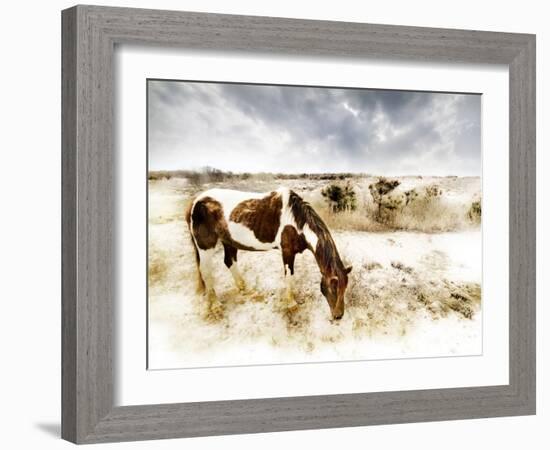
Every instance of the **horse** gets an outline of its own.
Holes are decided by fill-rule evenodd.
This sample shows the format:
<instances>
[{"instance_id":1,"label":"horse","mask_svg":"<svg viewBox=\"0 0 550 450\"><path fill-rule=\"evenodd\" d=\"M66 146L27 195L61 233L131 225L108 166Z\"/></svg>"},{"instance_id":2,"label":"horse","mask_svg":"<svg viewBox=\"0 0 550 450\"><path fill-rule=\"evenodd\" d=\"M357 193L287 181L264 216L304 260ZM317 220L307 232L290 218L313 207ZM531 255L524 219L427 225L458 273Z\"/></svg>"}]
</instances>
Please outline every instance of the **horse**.
<instances>
[{"instance_id":1,"label":"horse","mask_svg":"<svg viewBox=\"0 0 550 450\"><path fill-rule=\"evenodd\" d=\"M294 264L296 255L308 250L313 253L321 274L320 291L327 301L333 319L338 320L343 317L345 308L344 297L348 282L348 275L353 267L345 267L340 257L334 241L327 226L311 205L292 190L283 187L271 192L258 193L216 188L200 193L189 205L185 216L193 244L198 276L198 291L206 295L211 311L221 311L221 304L218 300L214 288L215 283L212 263L216 248L221 242L224 250L224 263L231 273L238 290L246 291L246 285L237 265L237 254L239 250L248 251L265 251L275 249L281 250L286 284L286 295L284 301L289 309L297 307L293 292L294 278Z\"/></svg>"}]
</instances>

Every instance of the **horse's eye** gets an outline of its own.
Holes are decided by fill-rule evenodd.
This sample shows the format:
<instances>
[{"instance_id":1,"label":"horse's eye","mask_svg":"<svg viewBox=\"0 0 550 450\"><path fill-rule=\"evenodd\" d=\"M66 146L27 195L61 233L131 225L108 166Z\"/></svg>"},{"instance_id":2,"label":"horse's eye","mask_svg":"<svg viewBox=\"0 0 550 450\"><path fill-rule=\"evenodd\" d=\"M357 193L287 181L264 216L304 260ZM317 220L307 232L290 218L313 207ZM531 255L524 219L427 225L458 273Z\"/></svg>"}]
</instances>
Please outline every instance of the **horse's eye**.
<instances>
[{"instance_id":1,"label":"horse's eye","mask_svg":"<svg viewBox=\"0 0 550 450\"><path fill-rule=\"evenodd\" d=\"M320 288L323 295L326 295L326 288L323 282L320 283Z\"/></svg>"}]
</instances>

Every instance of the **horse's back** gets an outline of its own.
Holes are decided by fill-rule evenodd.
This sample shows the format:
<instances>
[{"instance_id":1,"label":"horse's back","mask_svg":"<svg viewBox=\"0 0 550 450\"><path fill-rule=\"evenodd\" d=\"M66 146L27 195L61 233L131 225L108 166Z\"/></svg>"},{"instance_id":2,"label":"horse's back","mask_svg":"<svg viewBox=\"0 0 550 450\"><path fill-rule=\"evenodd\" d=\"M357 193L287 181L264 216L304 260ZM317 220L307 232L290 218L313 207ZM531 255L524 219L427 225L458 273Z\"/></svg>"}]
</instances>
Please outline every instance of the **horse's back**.
<instances>
[{"instance_id":1,"label":"horse's back","mask_svg":"<svg viewBox=\"0 0 550 450\"><path fill-rule=\"evenodd\" d=\"M233 209L240 203L249 199L258 199L263 197L267 194L265 193L248 192L230 189L215 188L202 192L195 200L195 204L200 201L206 198L213 199L222 205L226 216L228 216Z\"/></svg>"},{"instance_id":2,"label":"horse's back","mask_svg":"<svg viewBox=\"0 0 550 450\"><path fill-rule=\"evenodd\" d=\"M201 218L211 210L216 213L222 212L225 226L232 240L244 248L265 250L273 247L276 243L284 201L288 196L284 188L269 192L250 192L228 189L214 188L203 192L195 200L193 204L193 210L201 213ZM213 204L220 207L213 209ZM206 210L205 205L209 205Z\"/></svg>"},{"instance_id":3,"label":"horse's back","mask_svg":"<svg viewBox=\"0 0 550 450\"><path fill-rule=\"evenodd\" d=\"M283 198L289 196L284 194L289 190L284 188L280 188L274 191L264 192L252 192L220 188L213 188L203 192L196 197L194 204L206 198L212 199L220 203L223 209L226 220L229 220L232 212L238 205L249 200L258 200L266 198L270 196L275 192Z\"/></svg>"}]
</instances>

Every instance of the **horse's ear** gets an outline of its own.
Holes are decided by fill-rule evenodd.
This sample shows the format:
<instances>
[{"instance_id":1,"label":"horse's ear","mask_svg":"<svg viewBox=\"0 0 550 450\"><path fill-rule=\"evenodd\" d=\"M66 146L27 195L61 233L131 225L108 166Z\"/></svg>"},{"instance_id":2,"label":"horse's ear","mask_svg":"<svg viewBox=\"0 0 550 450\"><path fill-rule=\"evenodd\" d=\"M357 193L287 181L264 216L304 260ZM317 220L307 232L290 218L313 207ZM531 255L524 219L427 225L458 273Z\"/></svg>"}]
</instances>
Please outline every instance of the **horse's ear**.
<instances>
[{"instance_id":1,"label":"horse's ear","mask_svg":"<svg viewBox=\"0 0 550 450\"><path fill-rule=\"evenodd\" d=\"M351 265L349 266L344 269L346 274L348 274L352 271L352 267Z\"/></svg>"}]
</instances>

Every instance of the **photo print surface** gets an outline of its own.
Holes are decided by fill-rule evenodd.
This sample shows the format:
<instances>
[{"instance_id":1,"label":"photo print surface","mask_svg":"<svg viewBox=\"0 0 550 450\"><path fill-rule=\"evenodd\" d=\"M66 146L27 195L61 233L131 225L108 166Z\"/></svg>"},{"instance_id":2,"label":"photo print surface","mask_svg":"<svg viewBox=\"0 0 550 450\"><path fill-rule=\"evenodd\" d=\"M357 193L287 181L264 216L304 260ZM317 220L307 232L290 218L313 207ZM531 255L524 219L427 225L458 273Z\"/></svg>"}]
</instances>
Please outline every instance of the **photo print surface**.
<instances>
[{"instance_id":1,"label":"photo print surface","mask_svg":"<svg viewBox=\"0 0 550 450\"><path fill-rule=\"evenodd\" d=\"M482 288L481 95L475 94L249 84L151 79L147 81L147 185L148 293L147 297L148 369L157 369L482 355Z\"/></svg>"}]
</instances>

